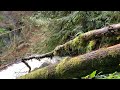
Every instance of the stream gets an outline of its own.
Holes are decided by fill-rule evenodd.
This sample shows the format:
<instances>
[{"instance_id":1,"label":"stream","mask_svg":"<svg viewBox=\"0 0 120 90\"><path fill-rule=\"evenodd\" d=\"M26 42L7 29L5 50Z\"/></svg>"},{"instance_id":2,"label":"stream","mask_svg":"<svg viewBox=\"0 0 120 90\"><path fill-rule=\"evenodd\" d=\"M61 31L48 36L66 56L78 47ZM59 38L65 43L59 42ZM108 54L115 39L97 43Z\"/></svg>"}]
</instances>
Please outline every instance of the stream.
<instances>
[{"instance_id":1,"label":"stream","mask_svg":"<svg viewBox=\"0 0 120 90\"><path fill-rule=\"evenodd\" d=\"M26 74L28 73L29 69L23 62L19 61L15 63L0 71L0 79L16 79L16 78ZM52 58L44 58L39 60L41 61L36 60L38 59L34 59L27 61L26 61L31 67L31 71L35 69L36 68L40 68L53 64L58 63L61 59L62 61L62 58L57 56L55 56L51 59Z\"/></svg>"}]
</instances>

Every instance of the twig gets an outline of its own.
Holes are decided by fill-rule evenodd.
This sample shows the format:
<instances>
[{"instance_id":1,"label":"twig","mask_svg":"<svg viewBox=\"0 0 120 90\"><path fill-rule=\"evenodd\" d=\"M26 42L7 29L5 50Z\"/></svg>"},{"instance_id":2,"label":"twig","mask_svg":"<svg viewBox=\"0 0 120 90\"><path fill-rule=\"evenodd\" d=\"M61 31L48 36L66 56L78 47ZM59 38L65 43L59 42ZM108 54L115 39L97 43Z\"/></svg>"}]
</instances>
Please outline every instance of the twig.
<instances>
[{"instance_id":1,"label":"twig","mask_svg":"<svg viewBox=\"0 0 120 90\"><path fill-rule=\"evenodd\" d=\"M28 63L24 60L21 61L29 68L29 73L31 70L31 68Z\"/></svg>"}]
</instances>

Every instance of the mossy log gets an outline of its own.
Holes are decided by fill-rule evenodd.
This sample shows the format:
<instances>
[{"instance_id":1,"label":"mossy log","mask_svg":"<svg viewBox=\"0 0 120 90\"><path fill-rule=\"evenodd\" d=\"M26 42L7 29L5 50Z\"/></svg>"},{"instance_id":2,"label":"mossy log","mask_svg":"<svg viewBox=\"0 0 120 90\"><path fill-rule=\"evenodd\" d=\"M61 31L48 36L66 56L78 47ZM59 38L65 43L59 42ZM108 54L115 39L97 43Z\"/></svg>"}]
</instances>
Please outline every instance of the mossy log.
<instances>
[{"instance_id":1,"label":"mossy log","mask_svg":"<svg viewBox=\"0 0 120 90\"><path fill-rule=\"evenodd\" d=\"M53 51L40 55L34 56L36 55L28 56L30 57L25 57L21 60L23 61L24 59L24 61L29 60L34 58L40 60L38 59L45 58L45 57L52 58L54 56L72 56L80 54L85 54L83 53L89 52L93 50L96 50L102 47L103 46L99 47L97 47L103 44L104 46L104 44L109 46L111 45L118 44L120 41L120 24L115 24L99 29L90 31L82 34L78 36L72 40L68 42L65 43L65 44L57 46ZM106 43L107 40L107 44Z\"/></svg>"},{"instance_id":2,"label":"mossy log","mask_svg":"<svg viewBox=\"0 0 120 90\"><path fill-rule=\"evenodd\" d=\"M98 72L102 71L104 73L110 73L118 70L119 72L120 70L120 65L119 67L120 59L120 44L116 44L118 45L110 46L112 47L102 48L98 50L94 51L81 55L75 57L67 58L66 58L59 63L54 65L49 66L33 71L32 72L18 78L19 79L62 79L79 78L85 76L91 73L92 71L97 70Z\"/></svg>"},{"instance_id":3,"label":"mossy log","mask_svg":"<svg viewBox=\"0 0 120 90\"><path fill-rule=\"evenodd\" d=\"M120 24L112 24L114 25L110 25L103 28L94 30L81 34L72 40L68 42L65 43L65 44L57 46L54 50L54 55L61 56L68 56L66 55L72 56L80 54L83 54L89 51L96 50L100 48L105 47L105 45L111 46L112 45L118 44L120 41L120 39L116 39L120 36Z\"/></svg>"}]
</instances>

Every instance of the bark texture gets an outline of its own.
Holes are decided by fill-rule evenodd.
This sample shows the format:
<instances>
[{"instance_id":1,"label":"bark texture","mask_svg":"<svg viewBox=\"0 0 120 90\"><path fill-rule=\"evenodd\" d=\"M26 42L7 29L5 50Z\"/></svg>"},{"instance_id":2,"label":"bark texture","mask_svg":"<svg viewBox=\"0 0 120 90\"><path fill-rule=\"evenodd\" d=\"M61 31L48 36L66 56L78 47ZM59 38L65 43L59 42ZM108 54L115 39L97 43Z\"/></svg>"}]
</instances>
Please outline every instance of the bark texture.
<instances>
[{"instance_id":1,"label":"bark texture","mask_svg":"<svg viewBox=\"0 0 120 90\"><path fill-rule=\"evenodd\" d=\"M58 46L54 49L54 55L63 56L68 56L66 55L72 56L80 54L85 54L83 53L89 52L93 50L96 50L103 47L106 47L117 44L120 42L120 39L116 39L119 37L120 37L120 24L112 24L114 25L110 25L106 27L100 29L94 30L81 34L72 40L68 42L65 43L65 44Z\"/></svg>"},{"instance_id":2,"label":"bark texture","mask_svg":"<svg viewBox=\"0 0 120 90\"><path fill-rule=\"evenodd\" d=\"M102 71L104 72L102 73L109 73L117 70L120 71L120 65L119 67L120 59L120 44L115 45L110 47L105 48L101 48L101 49L84 54L69 58L66 58L59 63L51 66L48 66L44 68L33 71L30 73L20 77L17 79L66 79L80 77L85 76L89 74L93 71L95 70Z\"/></svg>"},{"instance_id":3,"label":"bark texture","mask_svg":"<svg viewBox=\"0 0 120 90\"><path fill-rule=\"evenodd\" d=\"M65 44L57 46L54 50L48 53L41 55L36 55L38 56L33 55L28 57L23 58L22 60L26 60L24 61L29 60L35 58L35 59L39 59L47 57L52 58L54 56L72 56L86 53L87 52L91 52L89 51L100 49L98 48L104 47L111 46L111 45L118 44L120 41L120 39L118 39L120 36L120 24L115 24L99 29L90 31L82 34L78 36L72 40L68 42L65 43ZM107 46L106 46L106 42L108 43L107 44ZM109 41L110 42L108 42L106 41ZM105 42L105 46L104 44Z\"/></svg>"}]
</instances>

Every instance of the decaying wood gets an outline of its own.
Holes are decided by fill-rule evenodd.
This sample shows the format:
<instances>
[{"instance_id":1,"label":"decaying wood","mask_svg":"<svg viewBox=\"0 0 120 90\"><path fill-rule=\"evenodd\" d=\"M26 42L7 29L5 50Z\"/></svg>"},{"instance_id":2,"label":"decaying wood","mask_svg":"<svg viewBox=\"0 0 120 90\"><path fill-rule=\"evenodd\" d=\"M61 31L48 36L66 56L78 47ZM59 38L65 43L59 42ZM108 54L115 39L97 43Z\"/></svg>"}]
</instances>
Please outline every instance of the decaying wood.
<instances>
[{"instance_id":1,"label":"decaying wood","mask_svg":"<svg viewBox=\"0 0 120 90\"><path fill-rule=\"evenodd\" d=\"M48 58L52 58L54 55L53 56L53 51L51 52L40 55L35 56L37 55L35 55L29 56L22 59L22 61L27 61L28 60L35 59L40 60L40 59L48 57Z\"/></svg>"},{"instance_id":2,"label":"decaying wood","mask_svg":"<svg viewBox=\"0 0 120 90\"><path fill-rule=\"evenodd\" d=\"M90 40L105 36L118 35L120 35L120 24L112 24L114 25L110 25L106 27L99 29L90 31L85 33L81 35L81 39L83 39L78 42L89 42ZM69 51L66 51L69 49L70 50L70 49L74 52L75 51L76 53L76 51L71 49L73 47L70 46L72 41L73 43L74 41L74 39L70 41L65 43L65 44L57 46L54 50L48 53L41 55L39 55L35 56L35 55L23 58L22 60L26 60L24 61L32 59L38 59L38 60L42 58L49 57L47 58L52 58L52 57L57 55L58 56L64 56L64 53L68 52L67 53L66 55L65 53L66 56L71 54L69 54ZM75 45L74 45L75 47L77 46ZM77 44L79 43L74 43Z\"/></svg>"},{"instance_id":3,"label":"decaying wood","mask_svg":"<svg viewBox=\"0 0 120 90\"><path fill-rule=\"evenodd\" d=\"M103 37L106 38L110 37L111 38L120 35L120 23L118 24L116 24L110 25L106 27L99 29L89 31L85 33L81 34L72 40L69 40L71 41L65 43L65 44L57 46L54 50L54 55L62 56L66 56L68 55L72 56L80 54L83 54L87 52L85 49L90 41L92 40L97 41L95 42L101 42L100 39L101 41ZM94 44L96 45L93 47L95 51L96 50L99 48L95 47L96 46L99 46L99 43ZM114 39L113 41L115 41ZM118 44L117 42L116 44Z\"/></svg>"},{"instance_id":4,"label":"decaying wood","mask_svg":"<svg viewBox=\"0 0 120 90\"><path fill-rule=\"evenodd\" d=\"M85 76L91 73L92 71L97 70L99 71L97 72L103 71L103 73L108 73L113 72L118 70L119 72L120 70L120 65L119 67L120 59L120 44L119 44L106 48L102 48L98 50L90 52L91 53L88 53L74 57L70 58L67 58L63 60L59 63L51 66L48 66L44 68L33 71L30 73L20 77L17 79L56 79L60 78L64 79L80 77Z\"/></svg>"},{"instance_id":5,"label":"decaying wood","mask_svg":"<svg viewBox=\"0 0 120 90\"><path fill-rule=\"evenodd\" d=\"M104 36L109 36L116 35L120 35L120 23L118 24L116 24L110 25L100 29L90 31L83 34L82 38L84 38L84 40L89 40L94 38L98 38Z\"/></svg>"},{"instance_id":6,"label":"decaying wood","mask_svg":"<svg viewBox=\"0 0 120 90\"><path fill-rule=\"evenodd\" d=\"M31 71L31 67L30 66L26 61L28 60L35 59L40 60L40 59L48 57L48 58L52 58L53 56L53 52L50 52L45 54L39 55L35 56L37 55L31 55L33 56L26 57L21 60L29 69L29 73Z\"/></svg>"},{"instance_id":7,"label":"decaying wood","mask_svg":"<svg viewBox=\"0 0 120 90\"><path fill-rule=\"evenodd\" d=\"M30 65L25 61L33 59L41 60L40 59L48 57L48 58L52 58L53 56L53 52L51 52L44 54L40 55L36 55L38 56L34 55L22 58L21 62L22 62L29 68L29 72L31 72L31 68Z\"/></svg>"}]
</instances>

